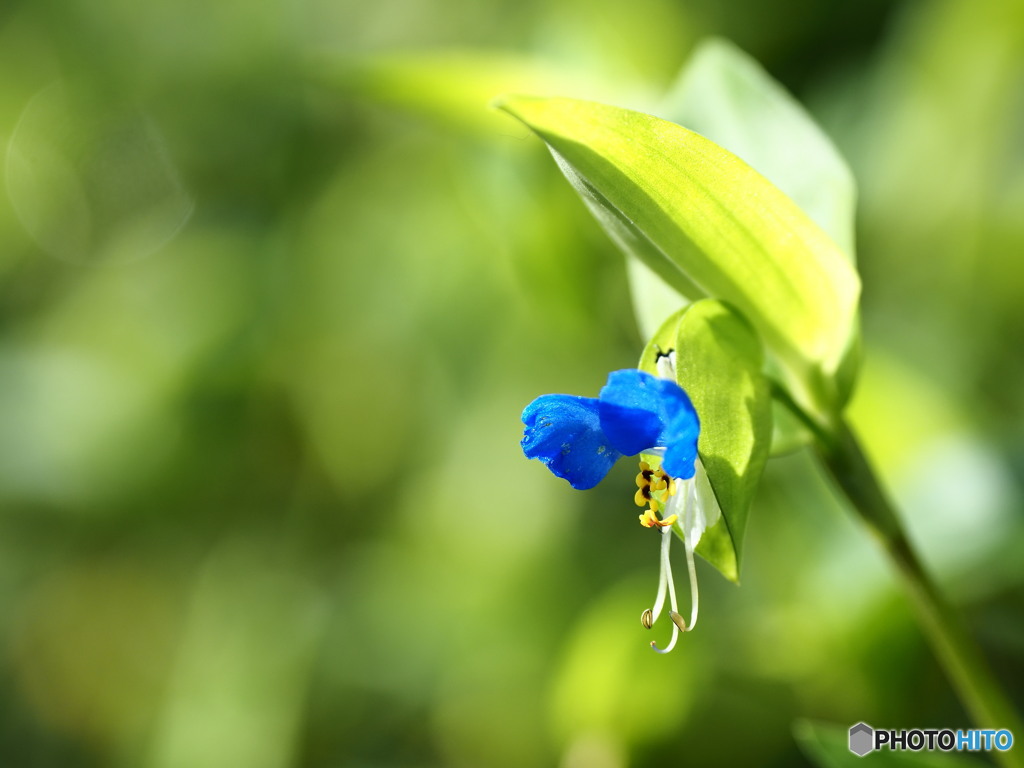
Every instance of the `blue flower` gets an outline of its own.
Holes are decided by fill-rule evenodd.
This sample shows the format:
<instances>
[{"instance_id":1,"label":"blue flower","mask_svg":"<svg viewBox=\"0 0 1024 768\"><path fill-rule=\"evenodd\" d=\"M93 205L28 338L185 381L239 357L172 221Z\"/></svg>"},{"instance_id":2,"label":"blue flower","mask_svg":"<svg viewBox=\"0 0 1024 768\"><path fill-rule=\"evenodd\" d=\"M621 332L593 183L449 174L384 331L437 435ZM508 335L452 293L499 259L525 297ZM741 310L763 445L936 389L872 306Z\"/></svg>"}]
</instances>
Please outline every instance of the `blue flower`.
<instances>
[{"instance_id":1,"label":"blue flower","mask_svg":"<svg viewBox=\"0 0 1024 768\"><path fill-rule=\"evenodd\" d=\"M698 416L686 392L675 381L674 352L658 359L659 377L634 369L613 371L597 399L563 394L544 395L531 402L522 413L525 430L521 444L526 457L539 459L557 476L565 479L576 489L590 489L600 482L619 458L642 453L653 459L655 466L641 460L634 500L639 507L649 507L639 517L642 525L661 532L659 585L654 607L644 611L640 622L649 630L664 609L667 596L673 625L671 641L663 650L652 641L651 646L661 654L672 650L680 633L692 630L697 621L698 597L693 553L705 529L716 523L721 514L696 450L700 427ZM679 613L669 555L673 531L684 540L691 590L691 612L689 626Z\"/></svg>"},{"instance_id":2,"label":"blue flower","mask_svg":"<svg viewBox=\"0 0 1024 768\"><path fill-rule=\"evenodd\" d=\"M661 468L671 477L685 480L693 477L700 423L695 410L685 391L671 379L657 377L636 369L613 371L597 399L561 394L542 395L524 409L522 419L526 426L521 445L527 458L538 458L557 476L565 479L576 489L590 489L600 482L619 458L644 453L662 457Z\"/></svg>"}]
</instances>

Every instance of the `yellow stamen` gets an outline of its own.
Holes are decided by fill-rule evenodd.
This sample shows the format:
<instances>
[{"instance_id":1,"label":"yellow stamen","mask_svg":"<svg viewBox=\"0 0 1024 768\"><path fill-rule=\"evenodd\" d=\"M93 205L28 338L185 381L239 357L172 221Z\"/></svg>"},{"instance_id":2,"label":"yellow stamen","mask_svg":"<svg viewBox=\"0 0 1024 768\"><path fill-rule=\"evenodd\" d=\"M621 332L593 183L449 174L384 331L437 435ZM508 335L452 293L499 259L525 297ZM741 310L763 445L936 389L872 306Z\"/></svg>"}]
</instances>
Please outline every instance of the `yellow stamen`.
<instances>
[{"instance_id":1,"label":"yellow stamen","mask_svg":"<svg viewBox=\"0 0 1024 768\"><path fill-rule=\"evenodd\" d=\"M640 462L640 471L636 477L636 482L637 486L642 488L651 484L651 479L655 474L655 473L646 462Z\"/></svg>"},{"instance_id":2,"label":"yellow stamen","mask_svg":"<svg viewBox=\"0 0 1024 768\"><path fill-rule=\"evenodd\" d=\"M667 479L667 495L671 496L676 493L676 484L673 478L669 477L663 472L663 476Z\"/></svg>"},{"instance_id":3,"label":"yellow stamen","mask_svg":"<svg viewBox=\"0 0 1024 768\"><path fill-rule=\"evenodd\" d=\"M646 509L644 513L638 516L641 524L645 527L651 528L656 527L668 527L674 524L678 519L678 515L672 515L664 520L659 520L656 514L656 508Z\"/></svg>"},{"instance_id":4,"label":"yellow stamen","mask_svg":"<svg viewBox=\"0 0 1024 768\"><path fill-rule=\"evenodd\" d=\"M640 507L644 507L650 505L656 512L660 507L661 503L658 499L653 497L651 491L650 487L641 487L636 493L634 497L635 504Z\"/></svg>"},{"instance_id":5,"label":"yellow stamen","mask_svg":"<svg viewBox=\"0 0 1024 768\"><path fill-rule=\"evenodd\" d=\"M640 471L636 477L636 483L638 490L633 498L637 506L644 507L649 505L652 511L657 512L664 505L666 497L673 495L676 491L675 481L661 469L653 470L647 462L641 461L639 465Z\"/></svg>"}]
</instances>

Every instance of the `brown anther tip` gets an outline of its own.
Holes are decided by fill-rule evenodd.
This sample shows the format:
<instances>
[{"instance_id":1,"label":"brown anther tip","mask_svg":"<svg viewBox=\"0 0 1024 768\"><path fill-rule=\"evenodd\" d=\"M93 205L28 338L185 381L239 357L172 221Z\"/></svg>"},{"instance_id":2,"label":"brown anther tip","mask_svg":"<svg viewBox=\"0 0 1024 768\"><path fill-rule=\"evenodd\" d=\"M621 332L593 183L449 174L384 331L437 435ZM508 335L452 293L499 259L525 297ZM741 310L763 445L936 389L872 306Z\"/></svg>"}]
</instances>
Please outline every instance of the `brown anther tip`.
<instances>
[{"instance_id":1,"label":"brown anther tip","mask_svg":"<svg viewBox=\"0 0 1024 768\"><path fill-rule=\"evenodd\" d=\"M675 624L682 632L686 632L687 629L685 621L681 615L674 611L670 611L669 615L672 620Z\"/></svg>"},{"instance_id":2,"label":"brown anther tip","mask_svg":"<svg viewBox=\"0 0 1024 768\"><path fill-rule=\"evenodd\" d=\"M653 614L651 609L645 609L641 616L641 624L647 629L651 629L653 624Z\"/></svg>"}]
</instances>

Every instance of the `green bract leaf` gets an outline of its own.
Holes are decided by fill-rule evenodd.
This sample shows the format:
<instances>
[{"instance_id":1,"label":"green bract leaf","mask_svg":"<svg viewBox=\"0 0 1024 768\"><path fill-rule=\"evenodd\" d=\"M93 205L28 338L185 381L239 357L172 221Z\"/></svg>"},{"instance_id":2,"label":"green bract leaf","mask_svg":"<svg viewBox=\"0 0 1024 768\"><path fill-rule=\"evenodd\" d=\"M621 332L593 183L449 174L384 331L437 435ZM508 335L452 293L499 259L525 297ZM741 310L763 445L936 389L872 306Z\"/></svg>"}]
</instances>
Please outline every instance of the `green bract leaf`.
<instances>
[{"instance_id":1,"label":"green bract leaf","mask_svg":"<svg viewBox=\"0 0 1024 768\"><path fill-rule=\"evenodd\" d=\"M623 249L638 258L688 299L721 298L730 302L749 319L775 354L783 379L796 401L824 421L840 409L842 397L833 380L854 335L859 287L858 276L835 243L784 194L740 159L696 133L649 115L590 102L557 98L508 97L499 105L545 139L567 177Z\"/></svg>"},{"instance_id":2,"label":"green bract leaf","mask_svg":"<svg viewBox=\"0 0 1024 768\"><path fill-rule=\"evenodd\" d=\"M657 358L674 350L677 380L690 396L701 422L698 451L723 520L705 530L696 551L733 581L738 581L742 541L750 506L767 457L771 439L771 401L768 383L762 372L763 356L759 340L750 325L734 310L721 301L701 300L670 317L647 346L641 358L640 369L658 374Z\"/></svg>"}]
</instances>

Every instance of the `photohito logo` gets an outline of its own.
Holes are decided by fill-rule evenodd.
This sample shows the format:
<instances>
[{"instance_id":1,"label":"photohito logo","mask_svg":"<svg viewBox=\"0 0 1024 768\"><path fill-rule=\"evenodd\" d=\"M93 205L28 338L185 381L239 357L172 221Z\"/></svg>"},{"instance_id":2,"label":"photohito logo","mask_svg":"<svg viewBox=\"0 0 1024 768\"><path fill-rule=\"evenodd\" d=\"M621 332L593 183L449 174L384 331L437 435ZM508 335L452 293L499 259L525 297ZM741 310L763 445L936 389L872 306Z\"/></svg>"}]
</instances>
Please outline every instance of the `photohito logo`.
<instances>
[{"instance_id":1,"label":"photohito logo","mask_svg":"<svg viewBox=\"0 0 1024 768\"><path fill-rule=\"evenodd\" d=\"M993 750L1006 751L1013 746L1013 734L1007 729L994 730L973 729L969 730L935 729L875 729L861 721L849 729L849 750L862 757L875 750L886 748L892 751L989 751Z\"/></svg>"}]
</instances>

